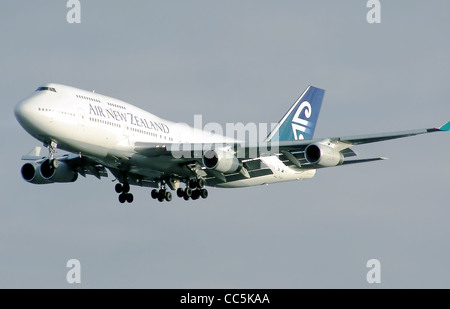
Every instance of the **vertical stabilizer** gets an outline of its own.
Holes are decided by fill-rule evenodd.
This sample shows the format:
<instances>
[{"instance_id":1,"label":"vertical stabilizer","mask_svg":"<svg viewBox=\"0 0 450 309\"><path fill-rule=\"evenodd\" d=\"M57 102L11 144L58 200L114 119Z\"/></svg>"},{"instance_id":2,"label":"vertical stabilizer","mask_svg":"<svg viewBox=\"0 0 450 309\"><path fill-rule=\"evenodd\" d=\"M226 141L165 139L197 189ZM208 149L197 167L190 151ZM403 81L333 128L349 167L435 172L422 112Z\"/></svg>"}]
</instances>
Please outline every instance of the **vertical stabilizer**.
<instances>
[{"instance_id":1,"label":"vertical stabilizer","mask_svg":"<svg viewBox=\"0 0 450 309\"><path fill-rule=\"evenodd\" d=\"M279 122L272 132L267 136L266 141L284 141L305 140L309 140L313 138L315 128L318 118L325 91L322 89L311 86L308 87Z\"/></svg>"}]
</instances>

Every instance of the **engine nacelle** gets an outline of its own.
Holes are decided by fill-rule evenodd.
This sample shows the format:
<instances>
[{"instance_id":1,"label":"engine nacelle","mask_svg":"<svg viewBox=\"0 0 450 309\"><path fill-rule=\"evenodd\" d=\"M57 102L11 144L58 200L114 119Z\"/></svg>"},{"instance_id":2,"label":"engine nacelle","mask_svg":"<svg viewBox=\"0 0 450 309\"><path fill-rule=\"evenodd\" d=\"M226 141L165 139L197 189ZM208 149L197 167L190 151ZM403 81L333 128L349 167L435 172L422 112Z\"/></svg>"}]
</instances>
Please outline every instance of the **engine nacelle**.
<instances>
[{"instance_id":1,"label":"engine nacelle","mask_svg":"<svg viewBox=\"0 0 450 309\"><path fill-rule=\"evenodd\" d=\"M204 153L203 158L203 165L207 168L216 170L223 173L230 173L238 171L241 168L241 164L235 155L231 151L221 150L209 150Z\"/></svg>"},{"instance_id":2,"label":"engine nacelle","mask_svg":"<svg viewBox=\"0 0 450 309\"><path fill-rule=\"evenodd\" d=\"M40 174L43 178L52 182L63 183L68 182L72 182L76 181L78 177L78 173L71 168L66 163L58 161L57 159L52 160L48 159L41 163L40 170Z\"/></svg>"},{"instance_id":3,"label":"engine nacelle","mask_svg":"<svg viewBox=\"0 0 450 309\"><path fill-rule=\"evenodd\" d=\"M53 183L53 181L46 179L41 176L40 169L41 165L36 163L27 163L22 166L21 170L21 174L25 181L35 184L46 184Z\"/></svg>"},{"instance_id":4,"label":"engine nacelle","mask_svg":"<svg viewBox=\"0 0 450 309\"><path fill-rule=\"evenodd\" d=\"M50 160L48 159L41 163L33 162L24 164L21 169L21 174L25 181L35 184L64 183L67 182L72 182L76 181L78 177L78 173L70 168L66 163L55 160Z\"/></svg>"},{"instance_id":5,"label":"engine nacelle","mask_svg":"<svg viewBox=\"0 0 450 309\"><path fill-rule=\"evenodd\" d=\"M320 166L329 167L340 165L344 162L344 156L338 151L334 149L324 145L318 144L311 144L306 147L305 152L305 157L307 161L311 164L315 164Z\"/></svg>"}]
</instances>

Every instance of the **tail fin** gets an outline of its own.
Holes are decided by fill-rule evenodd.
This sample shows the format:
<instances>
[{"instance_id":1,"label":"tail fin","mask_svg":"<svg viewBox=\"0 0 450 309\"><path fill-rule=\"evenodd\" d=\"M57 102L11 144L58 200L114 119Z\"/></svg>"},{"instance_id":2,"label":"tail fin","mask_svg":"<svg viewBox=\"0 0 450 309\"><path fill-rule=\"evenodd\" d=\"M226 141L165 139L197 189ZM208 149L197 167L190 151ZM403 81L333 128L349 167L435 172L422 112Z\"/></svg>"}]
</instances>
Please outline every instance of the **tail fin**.
<instances>
[{"instance_id":1,"label":"tail fin","mask_svg":"<svg viewBox=\"0 0 450 309\"><path fill-rule=\"evenodd\" d=\"M311 86L307 88L284 116L273 130L268 136L265 141L281 141L308 140L312 139L322 103L325 91L321 89Z\"/></svg>"}]
</instances>

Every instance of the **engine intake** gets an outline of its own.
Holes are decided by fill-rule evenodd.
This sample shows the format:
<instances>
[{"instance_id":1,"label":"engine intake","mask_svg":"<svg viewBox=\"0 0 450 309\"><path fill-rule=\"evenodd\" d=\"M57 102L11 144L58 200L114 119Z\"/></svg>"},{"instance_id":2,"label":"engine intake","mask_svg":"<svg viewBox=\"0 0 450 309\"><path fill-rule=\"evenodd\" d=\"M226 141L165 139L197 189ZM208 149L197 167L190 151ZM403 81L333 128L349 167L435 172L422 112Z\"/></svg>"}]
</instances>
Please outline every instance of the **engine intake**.
<instances>
[{"instance_id":1,"label":"engine intake","mask_svg":"<svg viewBox=\"0 0 450 309\"><path fill-rule=\"evenodd\" d=\"M231 151L221 150L209 150L204 153L203 158L203 165L207 168L216 170L223 173L230 173L238 171L241 167L241 164L235 155Z\"/></svg>"},{"instance_id":2,"label":"engine intake","mask_svg":"<svg viewBox=\"0 0 450 309\"><path fill-rule=\"evenodd\" d=\"M339 165L344 162L344 156L338 151L334 149L324 145L318 144L311 144L306 147L305 152L305 157L308 163L326 167L330 167Z\"/></svg>"}]
</instances>

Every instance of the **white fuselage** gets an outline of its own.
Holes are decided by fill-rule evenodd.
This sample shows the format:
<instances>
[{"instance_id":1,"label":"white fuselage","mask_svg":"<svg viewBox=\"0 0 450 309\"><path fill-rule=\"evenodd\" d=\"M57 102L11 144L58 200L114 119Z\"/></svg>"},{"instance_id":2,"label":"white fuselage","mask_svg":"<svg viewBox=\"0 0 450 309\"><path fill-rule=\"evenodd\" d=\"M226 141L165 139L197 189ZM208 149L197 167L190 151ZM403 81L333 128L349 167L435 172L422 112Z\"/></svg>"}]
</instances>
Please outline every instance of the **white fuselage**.
<instances>
[{"instance_id":1,"label":"white fuselage","mask_svg":"<svg viewBox=\"0 0 450 309\"><path fill-rule=\"evenodd\" d=\"M36 91L32 95L16 105L15 110L16 117L25 130L40 141L49 144L53 141L57 143L58 148L92 158L109 167L117 158L128 159L135 153L135 143L151 143L163 145L178 143L200 143L235 143L233 139L162 119L137 107L117 99L91 92L59 84L46 84L41 91ZM316 170L297 170L286 166L275 156L261 158L262 163L272 170L273 174L219 184L224 187L237 187L271 183L313 177ZM159 166L152 166L149 162L151 169Z\"/></svg>"}]
</instances>

